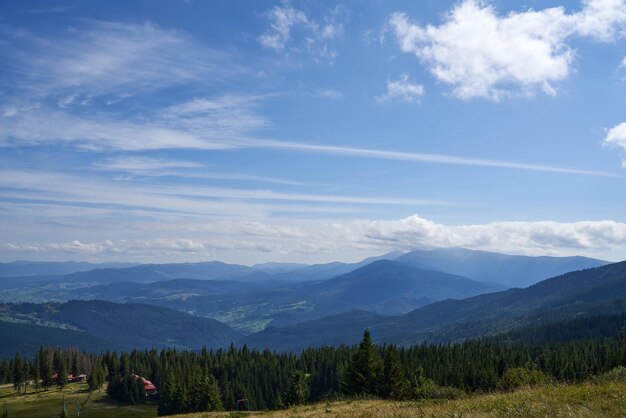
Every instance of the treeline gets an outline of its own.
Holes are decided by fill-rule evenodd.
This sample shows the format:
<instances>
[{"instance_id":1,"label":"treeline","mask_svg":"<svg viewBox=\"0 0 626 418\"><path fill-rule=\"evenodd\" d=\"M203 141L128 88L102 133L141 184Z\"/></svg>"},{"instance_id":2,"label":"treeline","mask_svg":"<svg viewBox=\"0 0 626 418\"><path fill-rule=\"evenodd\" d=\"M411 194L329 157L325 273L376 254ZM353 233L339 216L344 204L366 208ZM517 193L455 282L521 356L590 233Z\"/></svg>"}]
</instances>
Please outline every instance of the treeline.
<instances>
[{"instance_id":1,"label":"treeline","mask_svg":"<svg viewBox=\"0 0 626 418\"><path fill-rule=\"evenodd\" d=\"M102 357L94 354L86 354L76 349L57 349L41 347L32 360L21 357L19 353L10 361L4 360L0 363L0 384L12 383L16 391L26 391L29 386L33 385L35 389L48 390L53 386L57 386L62 389L68 382L69 377L76 377L82 374L90 377L90 383L93 389L99 388L104 381L106 372L103 368ZM98 378L100 376L102 381L96 382L91 382L94 377Z\"/></svg>"},{"instance_id":2,"label":"treeline","mask_svg":"<svg viewBox=\"0 0 626 418\"><path fill-rule=\"evenodd\" d=\"M626 364L626 337L622 335L612 338L570 341L544 344L510 344L494 340L470 341L460 344L420 345L407 348L374 345L368 331L358 347L323 347L304 350L300 355L251 350L245 347L191 352L172 349L135 351L119 354L111 352L100 355L89 355L73 350L58 350L42 348L36 357L29 361L19 357L0 363L0 381L13 382L17 390L23 390L25 382L32 382L43 390L53 384L64 385L61 381L55 383L51 376L63 376L63 369L72 374L88 373L91 389L97 389L108 379L108 395L126 403L157 402L160 415L187 412L226 409L278 409L291 405L350 396L372 396L397 399L412 399L430 397L449 398L458 396L463 392L506 390L519 384L546 381L574 382L583 380ZM157 387L158 396L148 398L137 375L149 380Z\"/></svg>"}]
</instances>

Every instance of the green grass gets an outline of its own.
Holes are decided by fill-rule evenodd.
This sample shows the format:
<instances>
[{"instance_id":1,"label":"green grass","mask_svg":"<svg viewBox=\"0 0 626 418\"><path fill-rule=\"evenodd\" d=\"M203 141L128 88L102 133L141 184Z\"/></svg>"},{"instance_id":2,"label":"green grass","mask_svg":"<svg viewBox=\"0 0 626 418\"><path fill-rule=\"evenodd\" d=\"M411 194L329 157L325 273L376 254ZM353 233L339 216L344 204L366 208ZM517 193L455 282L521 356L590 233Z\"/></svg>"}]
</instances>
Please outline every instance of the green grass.
<instances>
[{"instance_id":1,"label":"green grass","mask_svg":"<svg viewBox=\"0 0 626 418\"><path fill-rule=\"evenodd\" d=\"M521 389L514 392L477 395L455 400L430 400L406 402L398 402L378 400L364 400L329 402L292 408L283 411L242 413L238 416L249 418L255 417L276 418L306 418L317 417L340 418L378 418L431 417L469 417L473 418L486 417L607 417L624 417L626 413L626 382L607 382L599 384L587 383L572 385L544 385L532 388ZM230 412L202 413L176 416L180 418L225 418L237 416Z\"/></svg>"},{"instance_id":2,"label":"green grass","mask_svg":"<svg viewBox=\"0 0 626 418\"><path fill-rule=\"evenodd\" d=\"M291 408L286 410L267 412L251 412L238 415L231 412L190 414L176 416L180 418L227 418L235 416L276 418L313 417L381 418L426 417L538 417L624 417L626 409L626 380L620 379L603 379L574 385L548 384L530 388L525 388L512 392L475 395L455 400L431 400L404 402L376 400L363 400L328 402ZM76 400L81 402L81 417L124 418L156 417L156 408L152 405L126 406L106 401L104 391L90 393L84 384L72 384L62 391L55 389L37 392L30 390L28 394L15 394L11 385L0 386L0 412L6 400L10 417L54 417L60 414L63 395L66 400L68 415L75 416Z\"/></svg>"},{"instance_id":3,"label":"green grass","mask_svg":"<svg viewBox=\"0 0 626 418\"><path fill-rule=\"evenodd\" d=\"M11 385L0 385L0 414L4 409L5 401L7 406L10 418L16 417L23 418L51 418L60 416L62 408L63 397L65 397L66 409L70 417L76 416L77 401L80 402L80 417L91 418L147 418L156 416L156 407L152 405L125 406L106 400L106 390L90 392L86 384L74 383L68 385L64 390L60 390L55 387L47 391L36 391L30 387L26 394L16 394Z\"/></svg>"}]
</instances>

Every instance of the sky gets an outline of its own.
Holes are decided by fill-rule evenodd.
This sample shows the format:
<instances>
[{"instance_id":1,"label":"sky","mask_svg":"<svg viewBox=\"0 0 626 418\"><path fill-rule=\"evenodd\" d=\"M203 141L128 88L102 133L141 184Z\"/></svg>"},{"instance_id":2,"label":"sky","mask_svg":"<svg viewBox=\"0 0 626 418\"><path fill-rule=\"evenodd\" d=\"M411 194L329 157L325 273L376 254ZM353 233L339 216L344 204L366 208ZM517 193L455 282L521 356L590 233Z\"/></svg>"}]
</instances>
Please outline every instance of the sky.
<instances>
[{"instance_id":1,"label":"sky","mask_svg":"<svg viewBox=\"0 0 626 418\"><path fill-rule=\"evenodd\" d=\"M585 255L615 261L626 259L626 0L541 1L537 0L304 1L36 1L0 2L0 260L183 262L218 260L235 263L352 261L386 252L443 247L458 247L527 255Z\"/></svg>"}]
</instances>

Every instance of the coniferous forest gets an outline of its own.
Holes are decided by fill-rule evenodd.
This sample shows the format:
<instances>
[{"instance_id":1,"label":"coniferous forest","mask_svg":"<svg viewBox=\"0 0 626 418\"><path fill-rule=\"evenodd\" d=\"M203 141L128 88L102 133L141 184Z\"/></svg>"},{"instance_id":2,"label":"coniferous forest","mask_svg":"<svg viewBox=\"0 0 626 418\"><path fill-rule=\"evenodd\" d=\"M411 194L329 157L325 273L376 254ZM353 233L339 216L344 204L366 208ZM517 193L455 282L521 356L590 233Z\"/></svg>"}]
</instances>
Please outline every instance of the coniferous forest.
<instances>
[{"instance_id":1,"label":"coniferous forest","mask_svg":"<svg viewBox=\"0 0 626 418\"><path fill-rule=\"evenodd\" d=\"M24 391L27 384L35 384L39 390L48 390L66 383L60 376L86 374L91 391L106 388L110 397L120 402L132 404L148 402L157 403L159 415L198 411L246 409L278 409L298 404L343 398L372 397L388 399L455 398L464 393L510 390L516 387L550 380L569 383L583 380L626 364L626 335L622 334L612 338L578 340L532 344L508 343L493 339L473 341L458 344L418 345L411 347L377 346L372 343L369 331L365 331L362 342L356 347L327 347L306 349L298 355L231 347L227 349L192 351L178 351L173 349L133 351L121 353L86 354L77 350L41 348L33 359L25 359L19 355L0 363L0 383L13 383L15 391ZM157 395L148 396L136 376L150 380L158 389Z\"/></svg>"}]
</instances>

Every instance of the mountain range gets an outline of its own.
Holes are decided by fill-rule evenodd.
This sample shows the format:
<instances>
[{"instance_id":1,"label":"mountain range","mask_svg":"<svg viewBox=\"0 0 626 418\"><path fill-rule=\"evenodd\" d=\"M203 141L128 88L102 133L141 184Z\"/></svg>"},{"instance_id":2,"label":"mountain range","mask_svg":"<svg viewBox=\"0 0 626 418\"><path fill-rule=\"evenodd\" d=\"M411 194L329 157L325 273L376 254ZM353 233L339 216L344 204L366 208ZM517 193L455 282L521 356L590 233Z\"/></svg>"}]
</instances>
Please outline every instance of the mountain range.
<instances>
[{"instance_id":1,"label":"mountain range","mask_svg":"<svg viewBox=\"0 0 626 418\"><path fill-rule=\"evenodd\" d=\"M408 345L423 342L439 342L458 341L506 332L520 327L545 325L569 319L602 314L617 314L626 312L626 261L590 269L572 272L537 283L524 289L509 289L504 291L476 296L460 300L446 300L427 305L403 315L388 317L352 312L283 327L269 327L263 331L244 338L242 342L251 347L270 347L284 351L299 350L305 347L332 344L355 344L364 328L369 328L377 341L381 342Z\"/></svg>"},{"instance_id":2,"label":"mountain range","mask_svg":"<svg viewBox=\"0 0 626 418\"><path fill-rule=\"evenodd\" d=\"M582 257L528 257L452 248L399 254L391 253L354 263L333 263L305 266L300 264L268 263L251 267L217 262L143 265L101 268L60 274L55 266L39 275L0 278L0 299L7 303L0 308L0 334L15 335L10 348L34 345L39 335L55 341L75 341L78 346L119 348L161 346L169 345L181 348L197 348L203 345L218 347L234 342L252 347L290 351L312 346L358 342L364 328L370 328L377 341L404 344L452 341L505 333L528 326L544 326L582 316L626 312L626 280L623 265ZM522 289L510 287L522 283L533 284ZM27 334L24 327L34 327Z\"/></svg>"}]
</instances>

